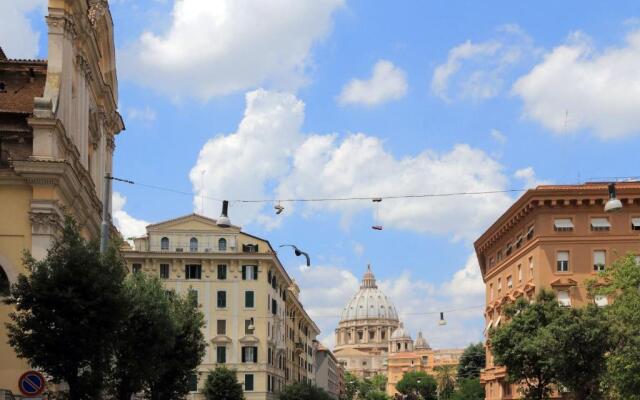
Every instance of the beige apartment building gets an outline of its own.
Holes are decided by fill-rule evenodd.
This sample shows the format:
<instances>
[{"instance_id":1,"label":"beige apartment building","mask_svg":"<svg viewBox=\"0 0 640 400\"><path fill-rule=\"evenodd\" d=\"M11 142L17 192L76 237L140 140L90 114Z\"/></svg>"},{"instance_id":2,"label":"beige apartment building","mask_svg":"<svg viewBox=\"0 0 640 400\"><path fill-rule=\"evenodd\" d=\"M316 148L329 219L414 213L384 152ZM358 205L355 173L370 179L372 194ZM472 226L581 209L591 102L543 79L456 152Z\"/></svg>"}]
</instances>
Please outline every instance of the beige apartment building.
<instances>
[{"instance_id":1,"label":"beige apartment building","mask_svg":"<svg viewBox=\"0 0 640 400\"><path fill-rule=\"evenodd\" d=\"M432 349L427 342L420 331L415 342L404 328L403 324L401 324L392 335L389 344L389 351L387 365L387 395L394 396L399 393L396 389L396 385L402 378L406 372L419 371L435 376L437 368L443 366L450 366L456 370L461 356L464 350L462 349Z\"/></svg>"},{"instance_id":2,"label":"beige apartment building","mask_svg":"<svg viewBox=\"0 0 640 400\"><path fill-rule=\"evenodd\" d=\"M608 185L604 183L589 183L578 185L543 185L528 191L511 206L474 244L483 278L486 285L485 332L503 323L502 313L506 305L521 297L532 299L540 289L547 288L556 291L559 302L566 306L579 306L589 303L605 306L610 300L606 297L590 298L583 284L586 279L595 277L598 272L603 270L617 258L631 252L640 255L640 182L621 182L616 184L617 196L623 208L616 213L605 213L604 208L609 198ZM505 383L506 369L495 364L489 347L487 353L487 364L481 375L481 381L485 387L487 400L519 398L517 387Z\"/></svg>"},{"instance_id":3,"label":"beige apartment building","mask_svg":"<svg viewBox=\"0 0 640 400\"><path fill-rule=\"evenodd\" d=\"M112 170L112 157L115 146L115 135L125 128L117 109L118 96L112 19L107 2L103 0L48 0L47 28L48 60L17 60L0 50L0 297L6 295L10 284L15 282L19 273L27 273L22 263L23 250L28 250L37 258L44 257L52 239L61 230L64 211L74 217L82 227L84 237L99 238L105 186L103 177ZM0 388L17 392L18 377L29 368L25 361L18 359L8 345L5 326L11 307L0 302Z\"/></svg>"},{"instance_id":4,"label":"beige apartment building","mask_svg":"<svg viewBox=\"0 0 640 400\"><path fill-rule=\"evenodd\" d=\"M216 221L196 214L186 216L147 226L147 235L134 239L135 248L124 248L123 253L131 271L157 276L162 279L166 288L185 295L189 291L195 292L206 322L204 334L207 345L206 354L198 370L190 399L205 398L196 392L203 385L206 374L217 366L224 366L237 370L238 381L243 385L246 400L276 399L278 393L285 385L300 381L314 382L314 341L320 330L307 314L299 300L299 288L289 276L268 241L241 231L238 226L219 226Z\"/></svg>"}]
</instances>

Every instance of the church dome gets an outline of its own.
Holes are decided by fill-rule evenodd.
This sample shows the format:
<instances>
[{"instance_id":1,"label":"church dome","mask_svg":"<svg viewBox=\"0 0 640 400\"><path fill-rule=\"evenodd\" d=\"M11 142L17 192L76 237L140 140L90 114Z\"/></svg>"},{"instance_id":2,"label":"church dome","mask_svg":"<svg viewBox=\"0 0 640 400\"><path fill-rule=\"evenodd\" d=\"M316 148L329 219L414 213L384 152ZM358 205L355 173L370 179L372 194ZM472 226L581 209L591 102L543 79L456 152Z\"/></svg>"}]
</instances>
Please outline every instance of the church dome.
<instances>
[{"instance_id":1,"label":"church dome","mask_svg":"<svg viewBox=\"0 0 640 400\"><path fill-rule=\"evenodd\" d=\"M351 298L342 311L341 322L346 321L372 319L385 319L399 321L396 310L390 299L377 287L375 278L369 265L363 277L359 291Z\"/></svg>"},{"instance_id":2,"label":"church dome","mask_svg":"<svg viewBox=\"0 0 640 400\"><path fill-rule=\"evenodd\" d=\"M410 339L410 336L405 332L403 323L400 323L398 327L392 334L391 339Z\"/></svg>"},{"instance_id":3,"label":"church dome","mask_svg":"<svg viewBox=\"0 0 640 400\"><path fill-rule=\"evenodd\" d=\"M415 342L414 349L418 350L419 349L430 349L430 347L427 342L425 338L423 336L421 331L420 333L419 331L418 336Z\"/></svg>"}]
</instances>

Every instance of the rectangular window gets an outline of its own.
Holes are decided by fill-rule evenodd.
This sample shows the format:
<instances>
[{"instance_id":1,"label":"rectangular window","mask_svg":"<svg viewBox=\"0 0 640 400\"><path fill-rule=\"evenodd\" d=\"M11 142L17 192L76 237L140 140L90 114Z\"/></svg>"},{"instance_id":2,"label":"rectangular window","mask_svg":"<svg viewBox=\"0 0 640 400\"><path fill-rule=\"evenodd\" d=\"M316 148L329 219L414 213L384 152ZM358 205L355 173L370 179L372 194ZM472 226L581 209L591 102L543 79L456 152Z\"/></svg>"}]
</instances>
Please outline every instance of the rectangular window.
<instances>
[{"instance_id":1,"label":"rectangular window","mask_svg":"<svg viewBox=\"0 0 640 400\"><path fill-rule=\"evenodd\" d=\"M558 251L557 254L557 272L568 272L569 270L569 252L567 251Z\"/></svg>"},{"instance_id":2,"label":"rectangular window","mask_svg":"<svg viewBox=\"0 0 640 400\"><path fill-rule=\"evenodd\" d=\"M226 280L227 278L227 266L223 264L217 266L217 279L220 280Z\"/></svg>"},{"instance_id":3,"label":"rectangular window","mask_svg":"<svg viewBox=\"0 0 640 400\"><path fill-rule=\"evenodd\" d=\"M558 301L560 305L568 307L571 306L571 300L570 296L569 291L563 290L559 291L558 290L557 298L558 296Z\"/></svg>"},{"instance_id":4,"label":"rectangular window","mask_svg":"<svg viewBox=\"0 0 640 400\"><path fill-rule=\"evenodd\" d=\"M253 391L254 389L254 375L252 374L245 374L244 377L244 390L247 391Z\"/></svg>"},{"instance_id":5,"label":"rectangular window","mask_svg":"<svg viewBox=\"0 0 640 400\"><path fill-rule=\"evenodd\" d=\"M517 237L516 244L516 248L520 248L523 242L523 240L524 240L522 235L520 235Z\"/></svg>"},{"instance_id":6,"label":"rectangular window","mask_svg":"<svg viewBox=\"0 0 640 400\"><path fill-rule=\"evenodd\" d=\"M217 307L220 308L226 308L226 291L217 291Z\"/></svg>"},{"instance_id":7,"label":"rectangular window","mask_svg":"<svg viewBox=\"0 0 640 400\"><path fill-rule=\"evenodd\" d=\"M606 251L602 250L597 250L593 252L593 265L594 271L600 272L605 270L606 256Z\"/></svg>"},{"instance_id":8,"label":"rectangular window","mask_svg":"<svg viewBox=\"0 0 640 400\"><path fill-rule=\"evenodd\" d=\"M197 390L198 376L196 372L195 374L191 374L189 377L189 382L188 387L190 392L196 392Z\"/></svg>"},{"instance_id":9,"label":"rectangular window","mask_svg":"<svg viewBox=\"0 0 640 400\"><path fill-rule=\"evenodd\" d=\"M217 320L217 334L220 335L226 335L226 320Z\"/></svg>"},{"instance_id":10,"label":"rectangular window","mask_svg":"<svg viewBox=\"0 0 640 400\"><path fill-rule=\"evenodd\" d=\"M502 293L501 292L502 286L501 278L498 278L497 283L498 281L497 288L498 294Z\"/></svg>"},{"instance_id":11,"label":"rectangular window","mask_svg":"<svg viewBox=\"0 0 640 400\"><path fill-rule=\"evenodd\" d=\"M274 299L272 299L272 315L277 315L277 311L278 307L277 301Z\"/></svg>"},{"instance_id":12,"label":"rectangular window","mask_svg":"<svg viewBox=\"0 0 640 400\"><path fill-rule=\"evenodd\" d=\"M245 346L243 347L242 348L242 362L245 363L257 363L258 358L257 357L257 347L251 346Z\"/></svg>"},{"instance_id":13,"label":"rectangular window","mask_svg":"<svg viewBox=\"0 0 640 400\"><path fill-rule=\"evenodd\" d=\"M269 346L268 351L268 364L271 365L272 365L273 361L272 350Z\"/></svg>"},{"instance_id":14,"label":"rectangular window","mask_svg":"<svg viewBox=\"0 0 640 400\"><path fill-rule=\"evenodd\" d=\"M219 364L226 363L226 346L217 346L216 351L216 362Z\"/></svg>"},{"instance_id":15,"label":"rectangular window","mask_svg":"<svg viewBox=\"0 0 640 400\"><path fill-rule=\"evenodd\" d=\"M245 291L245 308L254 308L255 306L254 291Z\"/></svg>"},{"instance_id":16,"label":"rectangular window","mask_svg":"<svg viewBox=\"0 0 640 400\"><path fill-rule=\"evenodd\" d=\"M513 287L513 281L512 276L508 276L507 279L507 287L508 289L512 289Z\"/></svg>"},{"instance_id":17,"label":"rectangular window","mask_svg":"<svg viewBox=\"0 0 640 400\"><path fill-rule=\"evenodd\" d=\"M254 333L255 329L254 321L252 317L251 319L246 319L245 322L245 334L247 335L251 335Z\"/></svg>"},{"instance_id":18,"label":"rectangular window","mask_svg":"<svg viewBox=\"0 0 640 400\"><path fill-rule=\"evenodd\" d=\"M506 247L506 256L509 256L512 252L512 244L510 243L508 243Z\"/></svg>"},{"instance_id":19,"label":"rectangular window","mask_svg":"<svg viewBox=\"0 0 640 400\"><path fill-rule=\"evenodd\" d=\"M133 263L132 266L132 273L137 273L141 272L142 266L140 263Z\"/></svg>"},{"instance_id":20,"label":"rectangular window","mask_svg":"<svg viewBox=\"0 0 640 400\"><path fill-rule=\"evenodd\" d=\"M489 293L490 301L493 301L494 297L494 291L493 284L492 282L489 286Z\"/></svg>"},{"instance_id":21,"label":"rectangular window","mask_svg":"<svg viewBox=\"0 0 640 400\"><path fill-rule=\"evenodd\" d=\"M607 217L600 217L594 218L596 217L592 218L591 219L591 224L590 222L591 230L594 231L609 231L611 227L611 225Z\"/></svg>"},{"instance_id":22,"label":"rectangular window","mask_svg":"<svg viewBox=\"0 0 640 400\"><path fill-rule=\"evenodd\" d=\"M170 275L170 269L169 264L160 264L160 278L163 279L169 279Z\"/></svg>"},{"instance_id":23,"label":"rectangular window","mask_svg":"<svg viewBox=\"0 0 640 400\"><path fill-rule=\"evenodd\" d=\"M246 265L242 266L242 279L245 280L257 280L258 274L258 266L254 265Z\"/></svg>"},{"instance_id":24,"label":"rectangular window","mask_svg":"<svg viewBox=\"0 0 640 400\"><path fill-rule=\"evenodd\" d=\"M490 257L489 262L489 264L490 268L495 266L495 259L494 257Z\"/></svg>"},{"instance_id":25,"label":"rectangular window","mask_svg":"<svg viewBox=\"0 0 640 400\"><path fill-rule=\"evenodd\" d=\"M500 250L497 252L496 259L497 257L497 262L499 262L503 259L503 255L502 250Z\"/></svg>"},{"instance_id":26,"label":"rectangular window","mask_svg":"<svg viewBox=\"0 0 640 400\"><path fill-rule=\"evenodd\" d=\"M640 231L640 217L633 217L635 218L631 218L631 226L632 230L636 231Z\"/></svg>"},{"instance_id":27,"label":"rectangular window","mask_svg":"<svg viewBox=\"0 0 640 400\"><path fill-rule=\"evenodd\" d=\"M517 267L518 277L518 282L522 282L523 278L522 265L520 264L519 263Z\"/></svg>"},{"instance_id":28,"label":"rectangular window","mask_svg":"<svg viewBox=\"0 0 640 400\"><path fill-rule=\"evenodd\" d=\"M533 279L534 271L534 264L533 257L529 257L529 278L532 279Z\"/></svg>"},{"instance_id":29,"label":"rectangular window","mask_svg":"<svg viewBox=\"0 0 640 400\"><path fill-rule=\"evenodd\" d=\"M575 228L574 227L572 220L569 218L556 218L554 221L554 227L555 231L560 232L564 232L571 231Z\"/></svg>"},{"instance_id":30,"label":"rectangular window","mask_svg":"<svg viewBox=\"0 0 640 400\"><path fill-rule=\"evenodd\" d=\"M189 264L185 265L185 279L201 279L201 265L193 264Z\"/></svg>"},{"instance_id":31,"label":"rectangular window","mask_svg":"<svg viewBox=\"0 0 640 400\"><path fill-rule=\"evenodd\" d=\"M526 234L527 240L531 240L533 238L534 234L534 225L531 225L528 229Z\"/></svg>"}]
</instances>

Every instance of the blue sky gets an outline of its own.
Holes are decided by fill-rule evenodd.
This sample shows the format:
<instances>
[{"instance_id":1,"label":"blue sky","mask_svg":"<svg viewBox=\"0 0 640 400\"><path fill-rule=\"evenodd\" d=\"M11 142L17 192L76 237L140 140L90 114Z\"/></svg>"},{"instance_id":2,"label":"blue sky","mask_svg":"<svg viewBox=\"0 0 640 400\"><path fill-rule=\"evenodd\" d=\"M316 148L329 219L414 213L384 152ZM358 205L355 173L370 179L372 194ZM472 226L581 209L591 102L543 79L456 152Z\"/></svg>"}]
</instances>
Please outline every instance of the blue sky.
<instances>
[{"instance_id":1,"label":"blue sky","mask_svg":"<svg viewBox=\"0 0 640 400\"><path fill-rule=\"evenodd\" d=\"M118 53L119 107L127 128L117 139L114 176L207 196L203 213L216 218L221 203L211 199L336 197L520 189L547 182L570 183L603 177L639 175L637 151L640 146L640 114L636 110L640 95L640 13L636 2L558 1L515 2L511 1L433 1L272 0L268 1L120 0L111 2ZM300 262L285 251L279 256L303 288L303 300L323 331L321 336L328 344L336 318L369 263L414 334L421 328L433 346L463 346L482 337L482 308L448 313L449 325L438 327L433 312L483 305L483 290L471 243L518 195L498 195L382 202L378 217L369 202L324 203L313 206L283 203L286 212L276 218L270 202L261 208L232 203L230 217L248 232L270 239L272 244L295 243L310 253L315 266L305 273L298 268ZM146 224L201 210L201 198L117 183L114 216L125 234L139 234ZM19 4L1 3L0 14L15 17L0 22L0 43L11 57L46 57L43 0L28 0ZM371 224L383 224L383 231L372 231Z\"/></svg>"}]
</instances>

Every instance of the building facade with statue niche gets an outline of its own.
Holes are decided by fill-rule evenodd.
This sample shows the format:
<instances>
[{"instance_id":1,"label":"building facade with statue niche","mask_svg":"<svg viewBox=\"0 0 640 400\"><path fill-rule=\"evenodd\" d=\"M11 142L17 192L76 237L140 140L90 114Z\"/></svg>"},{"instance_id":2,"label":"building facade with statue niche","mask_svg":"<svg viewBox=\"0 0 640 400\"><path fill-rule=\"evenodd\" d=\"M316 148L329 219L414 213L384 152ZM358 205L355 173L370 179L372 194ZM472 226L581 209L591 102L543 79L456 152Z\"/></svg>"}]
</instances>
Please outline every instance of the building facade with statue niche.
<instances>
[{"instance_id":1,"label":"building facade with statue niche","mask_svg":"<svg viewBox=\"0 0 640 400\"><path fill-rule=\"evenodd\" d=\"M159 277L166 288L181 294L194 293L205 318L204 336L207 343L206 354L192 382L190 399L204 399L199 392L209 371L219 366L235 369L247 400L275 400L280 390L286 385L300 381L315 383L315 340L320 331L298 300L300 291L295 281L291 279L268 241L241 231L239 227L231 225L219 226L217 221L197 214L186 216L147 226L147 235L134 239L134 248L125 245L123 254L131 271Z\"/></svg>"},{"instance_id":2,"label":"building facade with statue niche","mask_svg":"<svg viewBox=\"0 0 640 400\"><path fill-rule=\"evenodd\" d=\"M47 60L17 60L0 50L0 205L0 297L7 295L9 284L16 282L18 274L27 272L22 263L23 250L29 250L36 259L44 257L53 237L61 230L64 212L74 217L82 227L82 235L92 240L100 235L102 201L105 189L104 176L112 171L112 158L115 147L115 135L125 128L117 109L118 96L112 20L107 0L48 0L47 24ZM8 345L5 324L12 308L0 302L0 388L17 391L18 378L29 367L25 361L19 359Z\"/></svg>"},{"instance_id":3,"label":"building facade with statue niche","mask_svg":"<svg viewBox=\"0 0 640 400\"><path fill-rule=\"evenodd\" d=\"M395 307L391 301L377 286L374 274L369 265L363 277L359 291L351 298L342 311L341 319L335 333L336 337L334 351L335 356L346 370L361 378L370 377L376 374L386 374L389 339L399 325L399 320Z\"/></svg>"}]
</instances>

